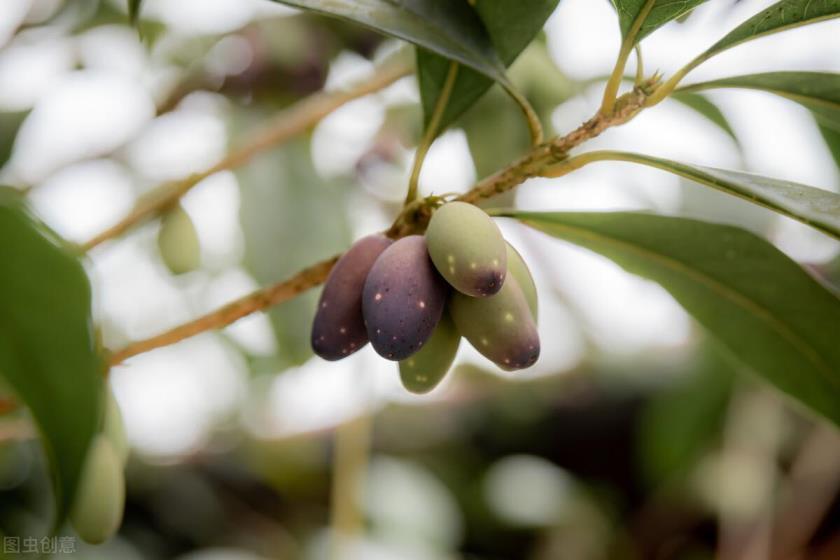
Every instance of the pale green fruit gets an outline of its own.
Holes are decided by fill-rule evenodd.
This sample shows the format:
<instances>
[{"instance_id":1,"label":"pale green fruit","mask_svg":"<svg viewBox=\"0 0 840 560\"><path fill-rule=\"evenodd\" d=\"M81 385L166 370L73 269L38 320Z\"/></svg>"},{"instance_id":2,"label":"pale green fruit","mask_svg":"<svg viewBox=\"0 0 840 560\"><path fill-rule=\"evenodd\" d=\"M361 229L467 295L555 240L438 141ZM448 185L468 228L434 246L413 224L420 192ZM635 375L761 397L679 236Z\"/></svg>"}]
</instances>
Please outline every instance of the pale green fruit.
<instances>
[{"instance_id":1,"label":"pale green fruit","mask_svg":"<svg viewBox=\"0 0 840 560\"><path fill-rule=\"evenodd\" d=\"M507 254L505 241L497 225L486 213L473 205L462 202L450 202L437 209L432 216L425 235L430 258L439 272L453 288L464 294L474 297L487 297L499 292L505 279L507 268Z\"/></svg>"},{"instance_id":2,"label":"pale green fruit","mask_svg":"<svg viewBox=\"0 0 840 560\"><path fill-rule=\"evenodd\" d=\"M460 343L460 335L448 313L445 311L430 337L420 350L409 357L399 362L400 375L403 386L410 392L421 394L429 392L441 381L452 365Z\"/></svg>"},{"instance_id":3,"label":"pale green fruit","mask_svg":"<svg viewBox=\"0 0 840 560\"><path fill-rule=\"evenodd\" d=\"M129 453L129 446L125 431L123 419L119 406L112 392L108 389L106 400L106 408L104 422L103 432L108 438L115 452L120 459L121 463L125 466Z\"/></svg>"},{"instance_id":4,"label":"pale green fruit","mask_svg":"<svg viewBox=\"0 0 840 560\"><path fill-rule=\"evenodd\" d=\"M517 281L528 303L528 305L535 322L538 318L538 297L535 283L528 267L523 258L513 246L508 242L507 245L507 259L508 271Z\"/></svg>"},{"instance_id":5,"label":"pale green fruit","mask_svg":"<svg viewBox=\"0 0 840 560\"><path fill-rule=\"evenodd\" d=\"M91 544L102 544L116 533L121 523L125 504L125 483L123 465L109 438L104 434L99 434L94 439L88 452L80 483L70 516L71 523L76 531L83 540Z\"/></svg>"},{"instance_id":6,"label":"pale green fruit","mask_svg":"<svg viewBox=\"0 0 840 560\"><path fill-rule=\"evenodd\" d=\"M515 277L511 274L507 276L501 291L494 295L482 298L475 298L453 291L448 307L458 331L483 355L504 369L509 370L523 369L535 364L540 352L540 343L536 324L524 295Z\"/></svg>"},{"instance_id":7,"label":"pale green fruit","mask_svg":"<svg viewBox=\"0 0 840 560\"><path fill-rule=\"evenodd\" d=\"M158 234L158 245L161 257L166 265L173 274L181 274L195 270L200 266L200 245L196 229L191 219L181 205L177 205L163 216Z\"/></svg>"}]
</instances>

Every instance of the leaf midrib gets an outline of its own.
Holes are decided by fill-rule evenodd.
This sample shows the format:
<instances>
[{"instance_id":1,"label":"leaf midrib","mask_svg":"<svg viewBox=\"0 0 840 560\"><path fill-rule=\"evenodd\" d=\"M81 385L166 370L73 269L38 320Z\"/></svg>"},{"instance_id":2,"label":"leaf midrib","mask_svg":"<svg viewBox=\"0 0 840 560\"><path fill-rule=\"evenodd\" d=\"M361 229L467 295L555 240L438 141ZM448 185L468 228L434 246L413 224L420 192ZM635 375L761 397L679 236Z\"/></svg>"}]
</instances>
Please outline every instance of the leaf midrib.
<instances>
[{"instance_id":1,"label":"leaf midrib","mask_svg":"<svg viewBox=\"0 0 840 560\"><path fill-rule=\"evenodd\" d=\"M642 257L658 263L674 271L683 273L749 312L762 319L774 330L800 351L811 362L831 384L840 387L840 382L833 377L830 367L821 357L818 351L795 333L788 324L764 307L740 292L730 287L711 276L692 268L680 260L650 250L641 246L583 228L551 221L551 226L571 231L580 236L621 248ZM541 230L539 223L531 222L526 218L519 218L525 223Z\"/></svg>"}]
</instances>

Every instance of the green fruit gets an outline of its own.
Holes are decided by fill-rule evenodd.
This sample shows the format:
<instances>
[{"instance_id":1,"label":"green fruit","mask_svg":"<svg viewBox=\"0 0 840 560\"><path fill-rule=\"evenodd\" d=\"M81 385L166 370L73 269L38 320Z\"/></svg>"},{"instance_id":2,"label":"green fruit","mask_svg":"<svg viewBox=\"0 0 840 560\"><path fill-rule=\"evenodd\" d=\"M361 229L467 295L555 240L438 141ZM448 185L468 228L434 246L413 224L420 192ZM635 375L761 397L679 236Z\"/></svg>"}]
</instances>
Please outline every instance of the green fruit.
<instances>
[{"instance_id":1,"label":"green fruit","mask_svg":"<svg viewBox=\"0 0 840 560\"><path fill-rule=\"evenodd\" d=\"M430 338L420 350L408 358L400 361L399 366L401 380L404 387L411 392L421 394L431 391L443 378L451 366L453 362L460 344L460 335L448 313L444 312Z\"/></svg>"},{"instance_id":2,"label":"green fruit","mask_svg":"<svg viewBox=\"0 0 840 560\"><path fill-rule=\"evenodd\" d=\"M122 415L120 409L112 392L108 389L106 400L106 408L104 422L103 432L109 440L122 465L125 465L129 452L129 446L126 435Z\"/></svg>"},{"instance_id":3,"label":"green fruit","mask_svg":"<svg viewBox=\"0 0 840 560\"><path fill-rule=\"evenodd\" d=\"M449 309L458 331L483 355L494 362L500 367L507 370L523 369L534 364L539 356L540 344L537 329L526 299L515 277L512 273L507 278L500 292L487 298L473 298L454 291L450 301Z\"/></svg>"},{"instance_id":4,"label":"green fruit","mask_svg":"<svg viewBox=\"0 0 840 560\"><path fill-rule=\"evenodd\" d=\"M499 292L504 282L507 268L507 253L505 241L497 225L487 214L473 205L461 202L451 202L441 207L433 214L426 232L426 239L431 259L440 274L458 291L469 296L478 297L486 297Z\"/></svg>"},{"instance_id":5,"label":"green fruit","mask_svg":"<svg viewBox=\"0 0 840 560\"><path fill-rule=\"evenodd\" d=\"M200 266L200 245L196 229L191 219L181 205L177 205L163 216L157 238L160 254L165 264L173 274L181 274L195 270Z\"/></svg>"},{"instance_id":6,"label":"green fruit","mask_svg":"<svg viewBox=\"0 0 840 560\"><path fill-rule=\"evenodd\" d=\"M72 525L82 539L91 544L103 543L115 534L121 524L125 501L125 483L122 462L106 434L99 434L94 439L88 452L81 480L70 516Z\"/></svg>"},{"instance_id":7,"label":"green fruit","mask_svg":"<svg viewBox=\"0 0 840 560\"><path fill-rule=\"evenodd\" d=\"M524 260L517 250L509 243L507 243L507 257L508 271L517 281L528 303L529 308L535 321L538 319L538 297L535 283L528 267Z\"/></svg>"}]
</instances>

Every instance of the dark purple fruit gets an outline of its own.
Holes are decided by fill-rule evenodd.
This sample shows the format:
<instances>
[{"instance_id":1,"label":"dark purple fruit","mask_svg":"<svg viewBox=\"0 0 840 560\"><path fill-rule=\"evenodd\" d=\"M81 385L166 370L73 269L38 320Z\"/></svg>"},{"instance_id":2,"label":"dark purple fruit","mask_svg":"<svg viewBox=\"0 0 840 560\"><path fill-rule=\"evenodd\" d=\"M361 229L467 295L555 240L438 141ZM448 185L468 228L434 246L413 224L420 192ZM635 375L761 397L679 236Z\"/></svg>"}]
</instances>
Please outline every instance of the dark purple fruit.
<instances>
[{"instance_id":1,"label":"dark purple fruit","mask_svg":"<svg viewBox=\"0 0 840 560\"><path fill-rule=\"evenodd\" d=\"M381 254L370 271L364 286L362 307L368 336L376 352L387 359L397 361L405 359L419 350L429 338L442 315L448 291L446 283L437 272L428 255L425 239L417 234L396 241Z\"/></svg>"},{"instance_id":2,"label":"dark purple fruit","mask_svg":"<svg viewBox=\"0 0 840 560\"><path fill-rule=\"evenodd\" d=\"M362 293L366 277L381 253L393 243L381 233L361 238L340 258L329 275L321 294L312 328L311 345L314 352L323 359L334 361L345 357L360 349L369 341L362 314Z\"/></svg>"}]
</instances>

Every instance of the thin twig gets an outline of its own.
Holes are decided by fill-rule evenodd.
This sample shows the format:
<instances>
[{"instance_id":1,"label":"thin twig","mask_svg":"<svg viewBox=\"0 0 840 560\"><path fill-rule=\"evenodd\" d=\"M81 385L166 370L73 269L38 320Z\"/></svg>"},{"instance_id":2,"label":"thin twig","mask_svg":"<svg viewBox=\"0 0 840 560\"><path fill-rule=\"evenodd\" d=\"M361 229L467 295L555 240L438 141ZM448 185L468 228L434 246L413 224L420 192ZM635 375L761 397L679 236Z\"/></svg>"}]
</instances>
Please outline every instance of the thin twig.
<instances>
[{"instance_id":1,"label":"thin twig","mask_svg":"<svg viewBox=\"0 0 840 560\"><path fill-rule=\"evenodd\" d=\"M304 269L288 279L272 286L252 293L230 303L212 312L153 337L132 343L109 356L109 363L114 366L133 356L157 348L169 345L206 331L225 327L250 314L287 301L307 290L324 282L339 256L335 256Z\"/></svg>"},{"instance_id":2,"label":"thin twig","mask_svg":"<svg viewBox=\"0 0 840 560\"><path fill-rule=\"evenodd\" d=\"M232 151L224 158L208 169L176 182L165 183L142 198L131 212L116 224L100 233L82 245L81 249L86 252L107 240L114 238L170 207L202 180L218 172L239 167L252 159L255 155L283 143L309 129L338 108L350 101L380 90L406 75L412 70L411 62L398 54L394 60L384 63L370 79L346 90L333 92L321 92L306 98L283 111L264 129L253 136L246 144Z\"/></svg>"}]
</instances>

